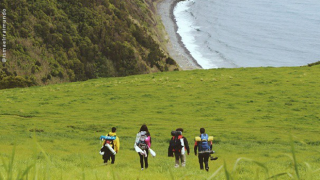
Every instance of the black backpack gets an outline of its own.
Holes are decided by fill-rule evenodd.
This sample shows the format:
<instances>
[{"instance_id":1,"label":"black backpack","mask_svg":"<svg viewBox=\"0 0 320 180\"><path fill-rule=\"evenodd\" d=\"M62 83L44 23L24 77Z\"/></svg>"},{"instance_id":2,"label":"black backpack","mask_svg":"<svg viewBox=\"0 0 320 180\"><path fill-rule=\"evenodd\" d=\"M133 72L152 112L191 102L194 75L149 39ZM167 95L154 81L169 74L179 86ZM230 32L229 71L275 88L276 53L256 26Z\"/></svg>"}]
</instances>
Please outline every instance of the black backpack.
<instances>
[{"instance_id":1,"label":"black backpack","mask_svg":"<svg viewBox=\"0 0 320 180\"><path fill-rule=\"evenodd\" d=\"M171 133L172 137L170 141L168 151L168 155L169 157L173 156L173 152L180 152L182 148L181 142L180 139L184 137L182 136L180 131L172 131Z\"/></svg>"}]
</instances>

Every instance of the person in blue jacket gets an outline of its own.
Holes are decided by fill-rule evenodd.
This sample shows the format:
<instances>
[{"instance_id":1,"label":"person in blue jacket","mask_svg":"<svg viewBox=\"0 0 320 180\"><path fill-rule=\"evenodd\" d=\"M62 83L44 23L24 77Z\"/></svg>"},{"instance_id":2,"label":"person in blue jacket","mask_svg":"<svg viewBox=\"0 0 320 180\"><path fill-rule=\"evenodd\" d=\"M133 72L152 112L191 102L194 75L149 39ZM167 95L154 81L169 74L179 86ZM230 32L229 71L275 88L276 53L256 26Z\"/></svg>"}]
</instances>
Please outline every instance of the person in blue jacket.
<instances>
[{"instance_id":1,"label":"person in blue jacket","mask_svg":"<svg viewBox=\"0 0 320 180\"><path fill-rule=\"evenodd\" d=\"M207 172L209 169L208 162L210 155L209 153L205 153L212 150L212 141L208 141L208 136L205 132L205 130L204 128L200 128L200 135L201 141L195 141L194 150L196 156L197 154L197 149L198 151L198 157L201 171L202 169L203 171L203 163L205 164L205 168Z\"/></svg>"}]
</instances>

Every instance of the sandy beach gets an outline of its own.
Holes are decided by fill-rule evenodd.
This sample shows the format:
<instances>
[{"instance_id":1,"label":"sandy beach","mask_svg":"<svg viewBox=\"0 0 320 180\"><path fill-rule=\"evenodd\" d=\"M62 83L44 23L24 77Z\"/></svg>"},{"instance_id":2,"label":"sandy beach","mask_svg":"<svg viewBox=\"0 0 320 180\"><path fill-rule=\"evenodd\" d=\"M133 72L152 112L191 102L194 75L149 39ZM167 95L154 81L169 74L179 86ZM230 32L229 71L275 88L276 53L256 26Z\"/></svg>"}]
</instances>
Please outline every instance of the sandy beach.
<instances>
[{"instance_id":1,"label":"sandy beach","mask_svg":"<svg viewBox=\"0 0 320 180\"><path fill-rule=\"evenodd\" d=\"M175 6L179 1L180 0L161 0L157 5L157 11L158 15L160 15L162 22L165 28L169 39L168 38L167 48L168 52L172 58L176 61L183 70L201 69L201 67L190 54L190 53L185 47L181 40L180 36L177 32L177 28L178 28L175 22L176 22L173 14L173 9Z\"/></svg>"}]
</instances>

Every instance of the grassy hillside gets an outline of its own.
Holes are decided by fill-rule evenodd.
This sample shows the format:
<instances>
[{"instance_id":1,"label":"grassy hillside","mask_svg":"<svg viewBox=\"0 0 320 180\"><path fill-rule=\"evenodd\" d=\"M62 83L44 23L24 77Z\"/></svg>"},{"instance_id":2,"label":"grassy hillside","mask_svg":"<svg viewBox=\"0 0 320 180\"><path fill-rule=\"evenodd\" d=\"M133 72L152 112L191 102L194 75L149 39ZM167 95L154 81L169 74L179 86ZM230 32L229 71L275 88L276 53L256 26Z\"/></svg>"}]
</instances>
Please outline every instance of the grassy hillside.
<instances>
[{"instance_id":1,"label":"grassy hillside","mask_svg":"<svg viewBox=\"0 0 320 180\"><path fill-rule=\"evenodd\" d=\"M7 63L0 63L0 89L16 87L23 87L35 85L44 85L64 82L79 81L101 77L124 76L154 72L178 70L178 66L161 47L161 23L155 13L155 8L152 0L72 0L14 0L16 1L6 0L0 2L0 9L6 9L6 33L0 32L0 37L6 37L7 51L6 55ZM1 16L0 23L4 20Z\"/></svg>"},{"instance_id":2,"label":"grassy hillside","mask_svg":"<svg viewBox=\"0 0 320 180\"><path fill-rule=\"evenodd\" d=\"M216 179L226 179L228 173L235 179L264 179L280 173L279 179L308 179L319 179L320 175L319 137L320 129L320 91L320 65L309 67L252 68L200 70L149 74L115 78L108 78L31 88L0 90L0 117L1 123L0 146L3 162L0 168L1 176L5 178L12 173L16 177L19 172L28 172L28 178L74 179L206 179L213 175L218 168L226 164L216 175ZM185 128L184 135L189 139L192 149L194 137L198 135L200 126L206 128L206 132L215 137L213 148L220 159L209 162L210 172L200 171L198 161L192 150L187 159L187 167L174 169L174 159L167 157L167 149L171 131L179 127ZM152 147L158 155L154 158L149 158L149 169L141 172L138 157L133 148L135 136L143 122L148 125L153 140ZM116 126L121 145L115 164L103 166L101 156L97 153L100 149L99 136L108 133L112 126ZM255 161L241 160L233 172L234 165L241 156ZM10 163L14 146L16 146L14 160ZM289 141L292 134L294 141Z\"/></svg>"}]
</instances>

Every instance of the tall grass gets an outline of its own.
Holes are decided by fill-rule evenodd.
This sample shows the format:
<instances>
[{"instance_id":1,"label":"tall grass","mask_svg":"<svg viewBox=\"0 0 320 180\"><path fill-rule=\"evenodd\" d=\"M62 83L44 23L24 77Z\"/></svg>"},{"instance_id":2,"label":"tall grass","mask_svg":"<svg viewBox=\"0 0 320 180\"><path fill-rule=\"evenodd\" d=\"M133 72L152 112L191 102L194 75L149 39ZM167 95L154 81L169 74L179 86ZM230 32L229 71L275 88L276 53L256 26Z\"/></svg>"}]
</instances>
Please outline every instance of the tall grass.
<instances>
[{"instance_id":1,"label":"tall grass","mask_svg":"<svg viewBox=\"0 0 320 180\"><path fill-rule=\"evenodd\" d=\"M307 170L304 177L301 177L301 175L299 172L299 165L300 165L297 160L296 155L293 137L291 134L290 138L291 150L291 155L287 154L287 155L290 159L292 162L292 169L294 173L294 175L291 171L287 172L284 172L269 176L269 172L268 167L264 164L260 162L250 159L242 157L238 158L235 163L233 168L232 171L228 170L226 162L224 160L224 165L219 167L207 180L214 179L218 176L220 171L224 168L224 178L227 180L231 180L242 179L237 177L240 174L237 172L237 168L239 165L240 161L244 161L256 164L258 166L263 169L264 169L265 173L265 178L262 178L265 179L277 179L281 177L288 179L288 178L293 179L299 180L301 179L308 180L312 180L316 178L314 177L320 177L320 168L315 170L312 170L312 168L309 163L305 162L304 163ZM253 180L254 179L262 179L259 175L258 172ZM318 173L317 175L315 174Z\"/></svg>"},{"instance_id":2,"label":"tall grass","mask_svg":"<svg viewBox=\"0 0 320 180\"><path fill-rule=\"evenodd\" d=\"M264 180L273 179L294 179L298 180L302 179L307 180L312 180L320 176L320 168L313 170L310 164L304 161L305 169L304 176L301 175L299 168L301 169L302 165L298 163L296 156L294 142L291 135L290 137L291 143L291 154L287 156L289 157L292 163L292 169L290 169L286 172L282 172L274 175L269 175L269 169L265 164L252 159L241 157L237 159L233 166L232 170L228 169L228 165L225 160L223 165L222 165L206 178L207 180L218 179L234 180L241 179L239 169L241 162L245 162L249 163L254 164L258 167L256 170L256 174L252 175L252 179L266 179ZM51 162L49 157L45 151L36 140L36 136L33 136L34 147L38 148L34 150L34 154L31 160L27 161L29 165L23 169L15 160L16 149L16 145L13 146L12 153L8 160L5 160L2 156L2 169L0 169L0 179L10 180L17 179L56 179L57 176L52 177L51 171L55 165ZM90 170L90 171L99 169L101 167L86 167L84 157L80 155L81 163L81 178L78 178L83 180L88 179L99 179L96 171L94 176L86 176L86 171ZM109 169L111 170L109 178L116 180L127 179L143 179L143 170L135 177L128 177L122 175L124 174L119 174L119 170L113 166ZM168 173L167 179L175 180L180 179L188 179L188 174L185 173L183 176L174 172L174 168L166 163L160 165L163 166L167 169ZM45 164L38 162L37 151L40 151L45 158ZM259 174L261 168L265 174L263 175ZM60 179L66 179L62 173ZM251 167L244 167L247 168L253 168Z\"/></svg>"},{"instance_id":3,"label":"tall grass","mask_svg":"<svg viewBox=\"0 0 320 180\"><path fill-rule=\"evenodd\" d=\"M53 165L50 160L47 154L37 141L35 133L34 133L32 138L34 143L33 149L34 153L31 160L27 161L27 166L24 170L18 163L15 163L16 151L16 141L14 144L9 162L7 162L2 156L2 163L4 174L0 173L0 178L3 179L9 180L16 179L30 179L28 178L34 179L38 179L39 171L37 164L37 153L38 155L37 151L40 150L40 151L45 158L46 160L46 166L45 171L43 171L44 176L42 176L46 179L50 179L50 166L52 166ZM33 172L30 170L34 170Z\"/></svg>"}]
</instances>

